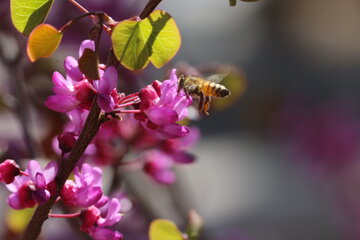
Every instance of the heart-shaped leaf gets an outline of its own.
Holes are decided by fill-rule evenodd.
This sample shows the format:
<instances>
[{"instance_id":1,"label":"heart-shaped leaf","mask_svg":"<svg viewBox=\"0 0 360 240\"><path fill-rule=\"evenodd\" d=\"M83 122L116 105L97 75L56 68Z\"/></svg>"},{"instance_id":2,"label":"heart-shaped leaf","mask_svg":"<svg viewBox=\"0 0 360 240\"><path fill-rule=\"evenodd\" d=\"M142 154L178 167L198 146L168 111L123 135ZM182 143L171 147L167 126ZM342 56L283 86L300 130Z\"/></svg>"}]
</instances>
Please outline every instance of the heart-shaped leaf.
<instances>
[{"instance_id":1,"label":"heart-shaped leaf","mask_svg":"<svg viewBox=\"0 0 360 240\"><path fill-rule=\"evenodd\" d=\"M43 23L52 5L53 0L11 0L11 15L12 21L17 30L27 36L28 36L35 27L40 24Z\"/></svg>"},{"instance_id":2,"label":"heart-shaped leaf","mask_svg":"<svg viewBox=\"0 0 360 240\"><path fill-rule=\"evenodd\" d=\"M161 10L156 10L143 20L136 20L132 19L119 22L113 30L111 38L115 55L122 65L131 70L140 70L145 68L151 61L155 67L160 68L175 56L181 45L181 36L175 21L169 14Z\"/></svg>"},{"instance_id":3,"label":"heart-shaped leaf","mask_svg":"<svg viewBox=\"0 0 360 240\"><path fill-rule=\"evenodd\" d=\"M151 222L149 232L149 240L183 240L182 234L181 232L174 223L168 220L162 219L158 219Z\"/></svg>"},{"instance_id":4,"label":"heart-shaped leaf","mask_svg":"<svg viewBox=\"0 0 360 240\"><path fill-rule=\"evenodd\" d=\"M47 24L40 24L32 31L28 39L27 46L27 54L31 62L38 60L39 58L43 58L51 56L56 50L59 45L62 38L62 33L51 25Z\"/></svg>"}]
</instances>

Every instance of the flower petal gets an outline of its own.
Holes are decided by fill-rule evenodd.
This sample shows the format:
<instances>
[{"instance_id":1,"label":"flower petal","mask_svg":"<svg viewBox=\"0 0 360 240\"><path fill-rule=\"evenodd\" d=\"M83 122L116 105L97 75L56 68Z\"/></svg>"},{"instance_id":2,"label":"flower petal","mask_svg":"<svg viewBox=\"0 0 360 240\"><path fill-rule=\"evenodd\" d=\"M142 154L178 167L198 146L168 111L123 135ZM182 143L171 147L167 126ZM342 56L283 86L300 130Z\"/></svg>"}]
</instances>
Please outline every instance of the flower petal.
<instances>
[{"instance_id":1,"label":"flower petal","mask_svg":"<svg viewBox=\"0 0 360 240\"><path fill-rule=\"evenodd\" d=\"M103 94L109 95L112 90L116 87L118 78L118 74L116 68L112 66L109 66L105 71L102 78L99 81L98 91Z\"/></svg>"},{"instance_id":2,"label":"flower petal","mask_svg":"<svg viewBox=\"0 0 360 240\"><path fill-rule=\"evenodd\" d=\"M33 192L32 196L34 201L40 204L42 204L48 201L50 197L50 192L48 190L44 189L40 189Z\"/></svg>"},{"instance_id":3,"label":"flower petal","mask_svg":"<svg viewBox=\"0 0 360 240\"><path fill-rule=\"evenodd\" d=\"M169 170L161 170L163 171L158 171L153 174L152 177L158 182L162 184L171 184L175 182L176 178L176 177L175 173Z\"/></svg>"},{"instance_id":4,"label":"flower petal","mask_svg":"<svg viewBox=\"0 0 360 240\"><path fill-rule=\"evenodd\" d=\"M154 123L160 125L172 124L178 120L178 115L175 110L171 109L172 108L158 107L154 107L146 111L146 113L149 119Z\"/></svg>"},{"instance_id":5,"label":"flower petal","mask_svg":"<svg viewBox=\"0 0 360 240\"><path fill-rule=\"evenodd\" d=\"M102 207L106 204L108 203L109 199L110 198L104 195L95 203L97 204L93 204L98 208L101 208Z\"/></svg>"},{"instance_id":6,"label":"flower petal","mask_svg":"<svg viewBox=\"0 0 360 240\"><path fill-rule=\"evenodd\" d=\"M43 172L46 182L47 183L49 183L54 180L58 171L58 163L54 161L52 161L48 163Z\"/></svg>"},{"instance_id":7,"label":"flower petal","mask_svg":"<svg viewBox=\"0 0 360 240\"><path fill-rule=\"evenodd\" d=\"M161 95L160 100L158 104L161 105L172 105L174 104L174 100L177 95L178 88L178 84L173 82L170 80L165 80L161 86Z\"/></svg>"},{"instance_id":8,"label":"flower petal","mask_svg":"<svg viewBox=\"0 0 360 240\"><path fill-rule=\"evenodd\" d=\"M76 195L77 202L77 206L82 207L88 207L97 203L101 198L103 194L101 187L89 187L91 188L87 188L83 191L78 192Z\"/></svg>"},{"instance_id":9,"label":"flower petal","mask_svg":"<svg viewBox=\"0 0 360 240\"><path fill-rule=\"evenodd\" d=\"M12 194L8 197L7 202L11 208L16 209L18 210L23 208L20 203L18 195L15 193Z\"/></svg>"},{"instance_id":10,"label":"flower petal","mask_svg":"<svg viewBox=\"0 0 360 240\"><path fill-rule=\"evenodd\" d=\"M101 227L107 226L111 226L118 222L121 218L120 209L120 203L118 199L114 198L112 198L108 203L108 207L106 216L105 218L101 218L101 217L98 219L97 224Z\"/></svg>"},{"instance_id":11,"label":"flower petal","mask_svg":"<svg viewBox=\"0 0 360 240\"><path fill-rule=\"evenodd\" d=\"M84 40L81 44L79 50L79 58L81 57L85 49L88 48L94 51L95 51L95 45L94 41L90 40Z\"/></svg>"},{"instance_id":12,"label":"flower petal","mask_svg":"<svg viewBox=\"0 0 360 240\"><path fill-rule=\"evenodd\" d=\"M171 81L175 83L178 83L178 78L176 74L176 70L174 67L171 71L170 75L170 79L169 77L170 81Z\"/></svg>"},{"instance_id":13,"label":"flower petal","mask_svg":"<svg viewBox=\"0 0 360 240\"><path fill-rule=\"evenodd\" d=\"M26 170L29 175L29 176L34 183L36 181L36 177L37 173L42 173L42 170L39 164L36 160L30 160L28 163L27 170Z\"/></svg>"},{"instance_id":14,"label":"flower petal","mask_svg":"<svg viewBox=\"0 0 360 240\"><path fill-rule=\"evenodd\" d=\"M178 113L179 117L179 120L181 120L187 116L188 114L188 110L187 108L191 105L192 101L192 99L191 97L183 96L177 101L176 102L175 107L174 105L174 110Z\"/></svg>"},{"instance_id":15,"label":"flower petal","mask_svg":"<svg viewBox=\"0 0 360 240\"><path fill-rule=\"evenodd\" d=\"M168 138L175 138L182 137L186 136L189 132L189 128L185 126L183 126L179 124L173 123L175 124L170 124L163 127L162 131L160 133L163 137Z\"/></svg>"},{"instance_id":16,"label":"flower petal","mask_svg":"<svg viewBox=\"0 0 360 240\"><path fill-rule=\"evenodd\" d=\"M68 95L73 94L74 90L73 84L62 76L59 72L54 72L53 76L52 77L52 81L54 85L53 90L53 92L59 95Z\"/></svg>"},{"instance_id":17,"label":"flower petal","mask_svg":"<svg viewBox=\"0 0 360 240\"><path fill-rule=\"evenodd\" d=\"M98 227L94 227L88 230L91 237L95 240L121 240L123 239L123 235L120 233L119 232L104 228Z\"/></svg>"},{"instance_id":18,"label":"flower petal","mask_svg":"<svg viewBox=\"0 0 360 240\"><path fill-rule=\"evenodd\" d=\"M74 109L74 110L67 112L67 115L73 125L73 128L70 130L69 128L69 131L73 131L72 132L77 135L81 133L80 132L86 119L89 112L79 109Z\"/></svg>"},{"instance_id":19,"label":"flower petal","mask_svg":"<svg viewBox=\"0 0 360 240\"><path fill-rule=\"evenodd\" d=\"M105 111L106 112L110 112L114 109L115 105L114 99L111 96L103 94L99 94L97 100L99 107Z\"/></svg>"},{"instance_id":20,"label":"flower petal","mask_svg":"<svg viewBox=\"0 0 360 240\"><path fill-rule=\"evenodd\" d=\"M68 56L65 60L64 65L64 67L68 76L73 80L75 81L79 81L83 80L83 75L78 66L78 61L74 58L72 56Z\"/></svg>"},{"instance_id":21,"label":"flower petal","mask_svg":"<svg viewBox=\"0 0 360 240\"><path fill-rule=\"evenodd\" d=\"M175 153L172 155L175 162L184 164L193 163L195 160L195 156L189 153L185 152L177 152L179 153Z\"/></svg>"},{"instance_id":22,"label":"flower petal","mask_svg":"<svg viewBox=\"0 0 360 240\"><path fill-rule=\"evenodd\" d=\"M17 192L19 188L23 185L28 181L31 179L27 176L21 175L16 177L15 177L14 181L10 184L7 184L6 186L9 191L13 192Z\"/></svg>"},{"instance_id":23,"label":"flower petal","mask_svg":"<svg viewBox=\"0 0 360 240\"><path fill-rule=\"evenodd\" d=\"M76 108L79 103L74 96L66 95L55 95L48 97L49 98L45 101L45 105L50 109L54 111L61 112L68 112Z\"/></svg>"},{"instance_id":24,"label":"flower petal","mask_svg":"<svg viewBox=\"0 0 360 240\"><path fill-rule=\"evenodd\" d=\"M36 187L36 188L41 189L47 188L46 187L46 181L44 176L42 172L37 172L35 176L34 182Z\"/></svg>"}]
</instances>

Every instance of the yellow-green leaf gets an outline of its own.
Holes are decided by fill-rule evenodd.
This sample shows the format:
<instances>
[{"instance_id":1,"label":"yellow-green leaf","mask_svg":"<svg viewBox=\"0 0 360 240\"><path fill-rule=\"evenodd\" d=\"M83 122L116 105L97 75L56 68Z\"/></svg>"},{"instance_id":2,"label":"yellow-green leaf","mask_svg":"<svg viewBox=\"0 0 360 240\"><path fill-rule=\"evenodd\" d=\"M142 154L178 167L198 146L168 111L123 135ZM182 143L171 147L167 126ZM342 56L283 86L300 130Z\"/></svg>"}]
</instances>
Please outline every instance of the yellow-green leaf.
<instances>
[{"instance_id":1,"label":"yellow-green leaf","mask_svg":"<svg viewBox=\"0 0 360 240\"><path fill-rule=\"evenodd\" d=\"M43 23L52 5L53 0L11 0L11 15L12 21L17 30L27 36L28 36L35 27L41 23Z\"/></svg>"},{"instance_id":2,"label":"yellow-green leaf","mask_svg":"<svg viewBox=\"0 0 360 240\"><path fill-rule=\"evenodd\" d=\"M175 56L181 45L181 36L175 21L169 14L161 10L156 10L150 14L147 18L138 21L133 19L123 21L118 23L114 29L111 36L115 55L122 65L131 70L139 70L144 69L151 61L155 67L160 68Z\"/></svg>"},{"instance_id":3,"label":"yellow-green leaf","mask_svg":"<svg viewBox=\"0 0 360 240\"><path fill-rule=\"evenodd\" d=\"M30 220L35 210L35 206L34 208L28 208L20 210L15 210L11 208L10 207L8 213L7 211L6 223L7 227L16 233L20 233L24 231Z\"/></svg>"},{"instance_id":4,"label":"yellow-green leaf","mask_svg":"<svg viewBox=\"0 0 360 240\"><path fill-rule=\"evenodd\" d=\"M59 45L62 38L62 33L51 25L45 24L40 24L32 31L29 37L27 44L27 54L31 62L38 60L39 58L43 58L51 56L56 50Z\"/></svg>"},{"instance_id":5,"label":"yellow-green leaf","mask_svg":"<svg viewBox=\"0 0 360 240\"><path fill-rule=\"evenodd\" d=\"M151 222L149 232L149 240L183 240L182 234L181 232L174 223L168 220L164 219L158 219Z\"/></svg>"}]
</instances>

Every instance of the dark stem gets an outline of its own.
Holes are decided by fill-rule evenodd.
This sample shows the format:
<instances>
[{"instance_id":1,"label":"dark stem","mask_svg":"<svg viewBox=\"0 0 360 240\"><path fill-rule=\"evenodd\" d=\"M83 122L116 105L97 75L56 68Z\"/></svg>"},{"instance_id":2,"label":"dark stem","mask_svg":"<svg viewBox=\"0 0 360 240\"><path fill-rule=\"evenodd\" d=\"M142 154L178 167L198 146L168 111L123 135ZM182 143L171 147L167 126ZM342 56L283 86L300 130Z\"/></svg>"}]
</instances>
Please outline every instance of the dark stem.
<instances>
[{"instance_id":1,"label":"dark stem","mask_svg":"<svg viewBox=\"0 0 360 240\"><path fill-rule=\"evenodd\" d=\"M157 6L162 0L149 0L149 1L143 10L140 14L139 16L142 20L143 19L149 16L151 13Z\"/></svg>"},{"instance_id":2,"label":"dark stem","mask_svg":"<svg viewBox=\"0 0 360 240\"><path fill-rule=\"evenodd\" d=\"M57 189L56 194L49 199L49 201L42 205L39 205L36 210L25 231L25 236L24 234L23 240L36 240L40 234L42 226L44 222L48 217L50 211L56 200L60 194L61 189L76 165L77 161L78 161L93 138L99 129L101 123L99 117L101 108L100 110L95 99L93 103L89 114L87 118L83 129L77 141L68 158L62 162L60 168L56 177Z\"/></svg>"},{"instance_id":3,"label":"dark stem","mask_svg":"<svg viewBox=\"0 0 360 240\"><path fill-rule=\"evenodd\" d=\"M97 27L99 24L99 29L97 34L97 38L95 42L96 46L95 44L95 51L98 56L99 48L100 40L103 28L101 26L103 25L104 19L104 14L102 13L99 14L97 14L98 18L99 18L99 22L97 23Z\"/></svg>"},{"instance_id":4,"label":"dark stem","mask_svg":"<svg viewBox=\"0 0 360 240\"><path fill-rule=\"evenodd\" d=\"M79 20L85 17L89 16L94 17L95 15L104 14L101 12L88 12L75 18L69 21L61 27L59 31L62 33L66 31L70 26L74 24Z\"/></svg>"}]
</instances>

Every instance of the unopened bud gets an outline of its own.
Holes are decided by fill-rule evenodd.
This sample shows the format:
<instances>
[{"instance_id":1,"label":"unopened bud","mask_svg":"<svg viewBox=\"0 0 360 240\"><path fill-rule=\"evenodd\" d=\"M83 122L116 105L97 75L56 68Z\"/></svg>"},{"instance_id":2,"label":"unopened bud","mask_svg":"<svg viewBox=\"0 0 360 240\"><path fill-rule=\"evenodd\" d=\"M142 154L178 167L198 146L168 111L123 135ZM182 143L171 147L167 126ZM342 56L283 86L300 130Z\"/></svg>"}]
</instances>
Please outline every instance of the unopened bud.
<instances>
[{"instance_id":1,"label":"unopened bud","mask_svg":"<svg viewBox=\"0 0 360 240\"><path fill-rule=\"evenodd\" d=\"M20 169L16 162L14 160L8 159L6 160L0 164L0 181L4 181L7 184L9 184L13 182L15 177L16 176L20 174Z\"/></svg>"},{"instance_id":2,"label":"unopened bud","mask_svg":"<svg viewBox=\"0 0 360 240\"><path fill-rule=\"evenodd\" d=\"M236 4L237 0L229 0L230 7L231 6L236 6Z\"/></svg>"},{"instance_id":3,"label":"unopened bud","mask_svg":"<svg viewBox=\"0 0 360 240\"><path fill-rule=\"evenodd\" d=\"M186 231L189 240L197 240L199 237L203 227L203 222L204 224L203 218L194 210L190 210L188 214L188 223Z\"/></svg>"}]
</instances>

